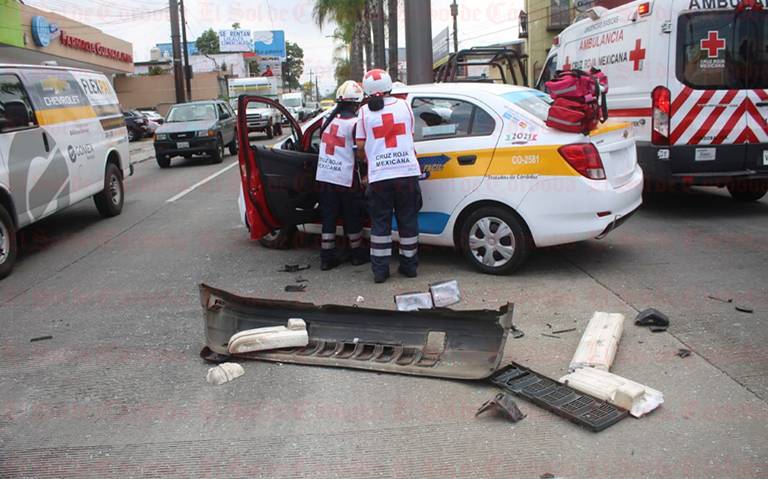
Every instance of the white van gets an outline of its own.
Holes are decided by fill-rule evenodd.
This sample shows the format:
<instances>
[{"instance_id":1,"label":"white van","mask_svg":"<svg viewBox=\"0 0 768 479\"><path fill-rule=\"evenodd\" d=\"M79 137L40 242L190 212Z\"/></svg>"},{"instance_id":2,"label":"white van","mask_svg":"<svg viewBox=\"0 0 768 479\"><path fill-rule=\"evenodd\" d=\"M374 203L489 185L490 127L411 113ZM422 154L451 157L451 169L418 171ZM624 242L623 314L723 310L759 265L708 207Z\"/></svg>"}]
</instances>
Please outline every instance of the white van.
<instances>
[{"instance_id":1,"label":"white van","mask_svg":"<svg viewBox=\"0 0 768 479\"><path fill-rule=\"evenodd\" d=\"M16 231L85 198L93 197L98 211L105 217L117 216L121 212L124 198L123 179L130 171L129 153L127 132L117 97L111 84L103 74L92 71L58 67L0 64L0 279L10 274L17 252Z\"/></svg>"},{"instance_id":2,"label":"white van","mask_svg":"<svg viewBox=\"0 0 768 479\"><path fill-rule=\"evenodd\" d=\"M766 0L638 0L613 9L595 8L588 11L585 18L565 29L555 41L537 85L541 90L556 70L572 68L586 70L593 66L606 72L610 85L608 104L611 118L634 123L638 147L638 159L651 186L673 184L727 186L734 199L746 201L758 200L768 192L768 9L760 8Z\"/></svg>"}]
</instances>

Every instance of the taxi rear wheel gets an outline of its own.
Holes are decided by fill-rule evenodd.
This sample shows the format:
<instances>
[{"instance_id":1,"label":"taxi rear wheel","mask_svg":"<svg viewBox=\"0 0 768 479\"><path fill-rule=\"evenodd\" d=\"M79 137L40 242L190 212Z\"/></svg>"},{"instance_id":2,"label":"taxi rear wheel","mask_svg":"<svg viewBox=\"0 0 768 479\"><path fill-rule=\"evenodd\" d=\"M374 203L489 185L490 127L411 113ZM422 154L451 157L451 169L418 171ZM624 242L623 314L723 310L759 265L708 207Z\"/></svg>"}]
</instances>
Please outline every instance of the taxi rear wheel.
<instances>
[{"instance_id":1,"label":"taxi rear wheel","mask_svg":"<svg viewBox=\"0 0 768 479\"><path fill-rule=\"evenodd\" d=\"M532 247L527 229L522 221L512 212L500 207L489 206L482 207L468 215L462 225L460 234L461 248L470 263L477 269L485 273L498 275L511 273L519 267L527 257Z\"/></svg>"}]
</instances>

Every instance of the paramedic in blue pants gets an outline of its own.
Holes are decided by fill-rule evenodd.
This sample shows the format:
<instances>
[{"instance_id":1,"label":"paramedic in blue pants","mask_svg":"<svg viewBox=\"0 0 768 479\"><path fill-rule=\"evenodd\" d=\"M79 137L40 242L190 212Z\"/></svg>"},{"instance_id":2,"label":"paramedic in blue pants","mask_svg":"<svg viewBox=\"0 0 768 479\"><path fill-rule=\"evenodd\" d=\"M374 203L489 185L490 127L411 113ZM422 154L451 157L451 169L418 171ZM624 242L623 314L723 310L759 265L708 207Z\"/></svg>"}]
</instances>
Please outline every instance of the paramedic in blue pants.
<instances>
[{"instance_id":1,"label":"paramedic in blue pants","mask_svg":"<svg viewBox=\"0 0 768 479\"><path fill-rule=\"evenodd\" d=\"M316 180L319 190L319 201L322 220L321 253L321 270L326 271L338 266L340 262L336 249L336 225L340 212L343 217L345 232L348 238L351 251L350 261L354 265L360 265L368 262L368 253L362 246L362 222L365 209L364 200L354 149L358 107L364 96L362 88L355 82L350 80L344 83L338 88L336 96L337 105L321 129Z\"/></svg>"},{"instance_id":2,"label":"paramedic in blue pants","mask_svg":"<svg viewBox=\"0 0 768 479\"><path fill-rule=\"evenodd\" d=\"M367 105L360 108L356 133L359 154L364 151L367 167L369 210L371 221L370 254L375 283L383 283L390 276L389 265L392 249L392 238L391 233L393 212L397 222L400 260L399 271L404 276L412 278L417 276L418 260L418 213L422 204L419 183L420 169L414 147L413 133L414 121L412 110L406 101L391 96L392 80L384 70L376 69L368 71L363 80L363 89L371 98Z\"/></svg>"}]
</instances>

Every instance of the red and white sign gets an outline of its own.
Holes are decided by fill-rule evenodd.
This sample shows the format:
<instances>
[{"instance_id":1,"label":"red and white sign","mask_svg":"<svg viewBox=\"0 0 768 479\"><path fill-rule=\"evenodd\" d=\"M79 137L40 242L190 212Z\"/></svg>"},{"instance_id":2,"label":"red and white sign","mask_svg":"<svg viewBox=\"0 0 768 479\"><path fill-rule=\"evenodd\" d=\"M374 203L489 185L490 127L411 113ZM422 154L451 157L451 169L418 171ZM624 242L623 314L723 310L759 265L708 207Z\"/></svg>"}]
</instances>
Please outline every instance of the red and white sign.
<instances>
[{"instance_id":1,"label":"red and white sign","mask_svg":"<svg viewBox=\"0 0 768 479\"><path fill-rule=\"evenodd\" d=\"M335 117L322 133L316 175L316 180L323 182L346 187L351 187L353 180L355 158L353 149L354 139L353 135L355 126L358 121L356 117L348 118Z\"/></svg>"},{"instance_id":2,"label":"red and white sign","mask_svg":"<svg viewBox=\"0 0 768 479\"><path fill-rule=\"evenodd\" d=\"M133 59L132 54L123 52L104 46L97 42L92 42L70 35L63 30L62 29L60 36L60 43L65 46L76 49L95 54L102 57L125 63L133 63Z\"/></svg>"},{"instance_id":3,"label":"red and white sign","mask_svg":"<svg viewBox=\"0 0 768 479\"><path fill-rule=\"evenodd\" d=\"M719 37L719 31L709 31L707 38L700 41L700 46L702 51L706 51L709 59L711 59L719 57L721 51L726 49L726 40Z\"/></svg>"},{"instance_id":4,"label":"red and white sign","mask_svg":"<svg viewBox=\"0 0 768 479\"><path fill-rule=\"evenodd\" d=\"M357 139L365 139L365 150L368 163L368 178L371 183L389 179L419 176L421 172L415 152L413 137L413 127L414 123L413 114L408 103L403 100L392 97L386 97L384 109L372 112L366 104L360 109L357 133Z\"/></svg>"}]
</instances>

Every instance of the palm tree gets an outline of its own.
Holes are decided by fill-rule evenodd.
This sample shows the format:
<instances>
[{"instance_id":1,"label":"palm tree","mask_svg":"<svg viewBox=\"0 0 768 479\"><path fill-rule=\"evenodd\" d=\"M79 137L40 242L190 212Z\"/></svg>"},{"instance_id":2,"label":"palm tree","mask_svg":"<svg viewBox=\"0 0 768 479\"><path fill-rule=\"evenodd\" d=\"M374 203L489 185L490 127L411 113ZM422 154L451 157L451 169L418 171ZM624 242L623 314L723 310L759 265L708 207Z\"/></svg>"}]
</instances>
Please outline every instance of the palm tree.
<instances>
[{"instance_id":1,"label":"palm tree","mask_svg":"<svg viewBox=\"0 0 768 479\"><path fill-rule=\"evenodd\" d=\"M362 79L364 71L363 56L363 47L365 40L365 28L366 22L364 17L365 13L366 0L315 0L313 11L313 17L320 28L327 22L336 22L338 29L334 36L341 39L350 47L350 74L353 79Z\"/></svg>"},{"instance_id":2,"label":"palm tree","mask_svg":"<svg viewBox=\"0 0 768 479\"><path fill-rule=\"evenodd\" d=\"M394 79L398 79L398 0L388 0L388 42L389 52L388 65L390 76Z\"/></svg>"}]
</instances>

